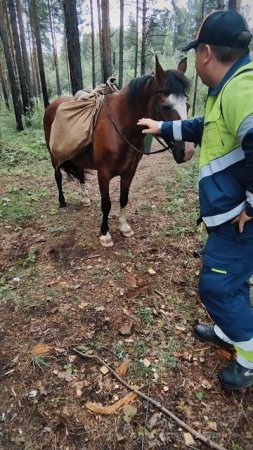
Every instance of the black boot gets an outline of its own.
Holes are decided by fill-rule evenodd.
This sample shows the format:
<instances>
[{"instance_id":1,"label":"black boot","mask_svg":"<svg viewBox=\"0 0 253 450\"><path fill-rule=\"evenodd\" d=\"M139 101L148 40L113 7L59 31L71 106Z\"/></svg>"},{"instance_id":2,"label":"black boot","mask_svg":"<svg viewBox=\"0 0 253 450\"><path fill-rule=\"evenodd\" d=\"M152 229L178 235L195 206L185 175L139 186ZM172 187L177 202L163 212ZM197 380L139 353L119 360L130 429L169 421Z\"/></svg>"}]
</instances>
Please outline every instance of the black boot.
<instances>
[{"instance_id":1,"label":"black boot","mask_svg":"<svg viewBox=\"0 0 253 450\"><path fill-rule=\"evenodd\" d=\"M197 258L203 259L204 253L204 248L206 247L202 246L204 247L197 247L194 251L193 255L196 259Z\"/></svg>"},{"instance_id":2,"label":"black boot","mask_svg":"<svg viewBox=\"0 0 253 450\"><path fill-rule=\"evenodd\" d=\"M219 338L214 331L214 326L210 326L205 324L199 324L194 327L194 333L197 338L201 341L220 346L221 347L231 350L234 348L233 345L226 342Z\"/></svg>"},{"instance_id":3,"label":"black boot","mask_svg":"<svg viewBox=\"0 0 253 450\"><path fill-rule=\"evenodd\" d=\"M220 371L218 377L223 387L233 390L235 390L253 385L253 369L248 369L242 366L236 361L235 361L227 367Z\"/></svg>"}]
</instances>

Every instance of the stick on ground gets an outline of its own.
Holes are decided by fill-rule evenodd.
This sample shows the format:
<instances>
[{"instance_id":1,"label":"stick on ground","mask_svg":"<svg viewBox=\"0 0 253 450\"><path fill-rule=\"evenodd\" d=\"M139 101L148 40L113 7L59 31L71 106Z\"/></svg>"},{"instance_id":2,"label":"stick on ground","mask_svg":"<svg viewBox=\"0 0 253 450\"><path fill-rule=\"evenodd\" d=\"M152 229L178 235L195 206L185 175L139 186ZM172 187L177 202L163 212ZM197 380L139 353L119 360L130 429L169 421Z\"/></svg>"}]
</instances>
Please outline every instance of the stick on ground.
<instances>
[{"instance_id":1,"label":"stick on ground","mask_svg":"<svg viewBox=\"0 0 253 450\"><path fill-rule=\"evenodd\" d=\"M155 406L161 411L168 416L193 435L197 439L201 441L211 448L218 450L229 450L224 447L216 443L194 429L188 425L166 408L159 402L150 397L136 388L130 385L123 379L104 361L100 357L96 355L84 353L73 347L73 351L83 358L92 359L96 360L102 365L106 366L109 370L114 376L117 380L130 390L138 395Z\"/></svg>"}]
</instances>

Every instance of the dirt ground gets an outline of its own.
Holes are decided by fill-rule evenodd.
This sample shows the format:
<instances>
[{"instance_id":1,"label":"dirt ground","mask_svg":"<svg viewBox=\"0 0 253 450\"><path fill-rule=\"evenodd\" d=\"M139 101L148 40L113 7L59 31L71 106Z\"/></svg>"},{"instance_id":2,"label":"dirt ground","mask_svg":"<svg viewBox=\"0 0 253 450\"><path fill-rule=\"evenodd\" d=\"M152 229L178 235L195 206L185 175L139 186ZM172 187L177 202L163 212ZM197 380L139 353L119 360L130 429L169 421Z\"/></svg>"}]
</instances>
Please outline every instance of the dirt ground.
<instances>
[{"instance_id":1,"label":"dirt ground","mask_svg":"<svg viewBox=\"0 0 253 450\"><path fill-rule=\"evenodd\" d=\"M86 402L98 403L103 406L113 405L130 392L95 360L80 357L72 349L77 348L85 353L98 355L115 370L127 361L128 370L122 376L126 381L159 402L193 428L218 444L232 450L253 449L253 391L249 389L233 394L223 391L217 380L217 372L234 356L196 341L192 333L193 323L209 320L199 302L197 285L201 262L193 258L193 250L202 238L196 231L195 224L198 203L195 188L196 181L194 165L181 169L172 160L170 155L162 154L142 159L132 186L129 207L129 221L135 233L131 239L123 238L118 229L118 180L113 180L111 188L113 208L110 217L110 227L115 247L105 249L99 244L100 204L96 175L90 175L88 183L92 207L84 208L81 203L77 185L64 181L66 200L70 206L59 211L52 170L48 161L40 161L34 174L26 170L10 172L0 182L0 197L2 204L0 247L1 256L0 311L0 449L59 450L112 450L210 448L196 439L189 441L185 430L149 402L138 398L111 415L105 415L91 411Z\"/></svg>"}]
</instances>

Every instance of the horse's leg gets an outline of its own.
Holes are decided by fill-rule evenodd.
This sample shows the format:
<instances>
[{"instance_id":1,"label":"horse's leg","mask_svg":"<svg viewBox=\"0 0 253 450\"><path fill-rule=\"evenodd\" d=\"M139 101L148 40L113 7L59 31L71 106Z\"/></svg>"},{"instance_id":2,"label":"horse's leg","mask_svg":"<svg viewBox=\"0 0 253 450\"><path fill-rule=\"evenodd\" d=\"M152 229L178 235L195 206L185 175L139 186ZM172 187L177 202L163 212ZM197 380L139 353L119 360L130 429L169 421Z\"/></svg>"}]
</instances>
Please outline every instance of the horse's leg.
<instances>
[{"instance_id":1,"label":"horse's leg","mask_svg":"<svg viewBox=\"0 0 253 450\"><path fill-rule=\"evenodd\" d=\"M59 195L58 200L59 198L59 207L62 208L67 206L63 192L62 187L62 176L61 169L59 168L55 168L55 178L58 189Z\"/></svg>"},{"instance_id":2,"label":"horse's leg","mask_svg":"<svg viewBox=\"0 0 253 450\"><path fill-rule=\"evenodd\" d=\"M100 239L101 245L105 247L109 247L113 246L113 242L110 233L109 234L108 218L110 211L111 207L111 203L110 199L109 190L110 177L109 174L105 174L104 172L98 171L98 179L101 197L101 208L103 216L102 220L101 229L101 234Z\"/></svg>"},{"instance_id":3,"label":"horse's leg","mask_svg":"<svg viewBox=\"0 0 253 450\"><path fill-rule=\"evenodd\" d=\"M128 201L129 190L134 174L129 175L128 173L127 175L123 175L121 176L120 187L120 204L121 210L120 208L119 224L119 228L124 237L131 237L134 233L130 226L127 222L126 215L126 208Z\"/></svg>"},{"instance_id":4,"label":"horse's leg","mask_svg":"<svg viewBox=\"0 0 253 450\"><path fill-rule=\"evenodd\" d=\"M91 206L91 202L89 197L89 193L86 184L86 178L84 174L84 172L82 172L82 174L80 177L80 182L81 196L81 200L84 206L87 207Z\"/></svg>"}]
</instances>

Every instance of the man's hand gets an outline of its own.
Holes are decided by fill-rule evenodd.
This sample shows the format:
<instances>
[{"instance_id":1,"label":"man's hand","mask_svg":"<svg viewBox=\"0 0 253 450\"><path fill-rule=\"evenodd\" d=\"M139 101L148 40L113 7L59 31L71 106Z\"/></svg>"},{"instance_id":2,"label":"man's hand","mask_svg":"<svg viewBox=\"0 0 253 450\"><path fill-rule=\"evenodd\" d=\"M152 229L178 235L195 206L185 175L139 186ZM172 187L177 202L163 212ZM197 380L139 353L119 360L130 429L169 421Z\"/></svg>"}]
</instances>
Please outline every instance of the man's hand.
<instances>
[{"instance_id":1,"label":"man's hand","mask_svg":"<svg viewBox=\"0 0 253 450\"><path fill-rule=\"evenodd\" d=\"M194 153L195 148L195 144L190 142L185 142L184 161L187 161L191 159Z\"/></svg>"},{"instance_id":2,"label":"man's hand","mask_svg":"<svg viewBox=\"0 0 253 450\"><path fill-rule=\"evenodd\" d=\"M142 126L147 126L148 128L142 130L142 133L145 134L159 134L160 132L159 126L159 122L148 118L143 118L138 120L137 125Z\"/></svg>"},{"instance_id":3,"label":"man's hand","mask_svg":"<svg viewBox=\"0 0 253 450\"><path fill-rule=\"evenodd\" d=\"M239 231L241 233L243 233L244 225L244 224L253 219L253 217L248 216L245 212L244 210L243 210L240 215L234 218L232 222L232 224L237 223L238 221Z\"/></svg>"}]
</instances>

